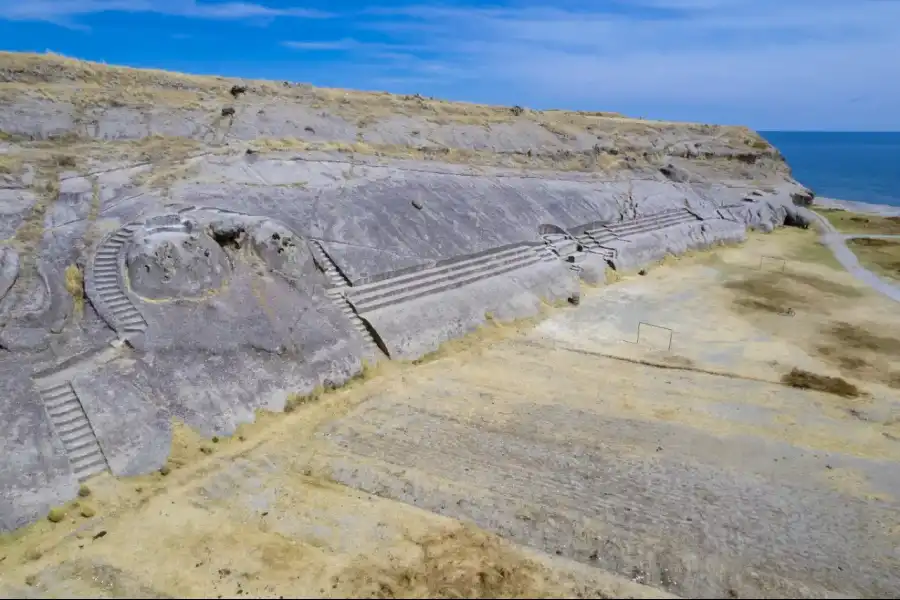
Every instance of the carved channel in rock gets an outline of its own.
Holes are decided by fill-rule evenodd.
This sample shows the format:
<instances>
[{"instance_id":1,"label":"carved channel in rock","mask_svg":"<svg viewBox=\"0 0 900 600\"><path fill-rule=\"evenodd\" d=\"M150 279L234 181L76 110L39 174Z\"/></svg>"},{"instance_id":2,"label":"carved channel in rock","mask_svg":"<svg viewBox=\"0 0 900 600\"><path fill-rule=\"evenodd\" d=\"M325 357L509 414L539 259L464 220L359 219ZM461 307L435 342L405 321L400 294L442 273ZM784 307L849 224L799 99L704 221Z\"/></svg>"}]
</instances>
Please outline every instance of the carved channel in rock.
<instances>
[{"instance_id":1,"label":"carved channel in rock","mask_svg":"<svg viewBox=\"0 0 900 600\"><path fill-rule=\"evenodd\" d=\"M16 281L19 271L19 261L17 252L14 249L6 247L0 247L0 303L2 303L8 292Z\"/></svg>"}]
</instances>

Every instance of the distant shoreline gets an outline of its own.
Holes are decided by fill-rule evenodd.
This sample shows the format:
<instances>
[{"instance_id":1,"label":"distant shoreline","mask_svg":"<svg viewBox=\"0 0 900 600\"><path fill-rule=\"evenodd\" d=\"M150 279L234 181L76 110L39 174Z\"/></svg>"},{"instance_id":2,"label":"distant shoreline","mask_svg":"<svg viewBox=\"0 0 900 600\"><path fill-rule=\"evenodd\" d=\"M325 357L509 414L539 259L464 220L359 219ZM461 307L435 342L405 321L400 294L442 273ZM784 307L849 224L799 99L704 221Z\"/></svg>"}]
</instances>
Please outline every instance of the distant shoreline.
<instances>
[{"instance_id":1,"label":"distant shoreline","mask_svg":"<svg viewBox=\"0 0 900 600\"><path fill-rule=\"evenodd\" d=\"M813 206L819 206L825 208L832 208L841 209L853 212L883 216L900 216L900 207L882 204L878 204L821 197L816 196L813 201Z\"/></svg>"}]
</instances>

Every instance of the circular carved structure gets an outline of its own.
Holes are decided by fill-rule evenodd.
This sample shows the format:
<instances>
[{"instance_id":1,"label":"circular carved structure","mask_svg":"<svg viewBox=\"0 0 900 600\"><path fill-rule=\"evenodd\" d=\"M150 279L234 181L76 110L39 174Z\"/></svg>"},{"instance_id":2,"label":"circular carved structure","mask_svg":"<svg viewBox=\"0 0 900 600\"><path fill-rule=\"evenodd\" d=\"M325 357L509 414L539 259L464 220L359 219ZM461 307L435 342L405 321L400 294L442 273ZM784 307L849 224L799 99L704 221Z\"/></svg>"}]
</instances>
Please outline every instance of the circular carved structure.
<instances>
[{"instance_id":1,"label":"circular carved structure","mask_svg":"<svg viewBox=\"0 0 900 600\"><path fill-rule=\"evenodd\" d=\"M143 231L135 235L127 250L126 265L131 288L136 294L149 299L159 299L197 297L218 289L226 282L232 270L231 263L224 250L214 239L196 229L186 228L180 231L169 229Z\"/></svg>"}]
</instances>

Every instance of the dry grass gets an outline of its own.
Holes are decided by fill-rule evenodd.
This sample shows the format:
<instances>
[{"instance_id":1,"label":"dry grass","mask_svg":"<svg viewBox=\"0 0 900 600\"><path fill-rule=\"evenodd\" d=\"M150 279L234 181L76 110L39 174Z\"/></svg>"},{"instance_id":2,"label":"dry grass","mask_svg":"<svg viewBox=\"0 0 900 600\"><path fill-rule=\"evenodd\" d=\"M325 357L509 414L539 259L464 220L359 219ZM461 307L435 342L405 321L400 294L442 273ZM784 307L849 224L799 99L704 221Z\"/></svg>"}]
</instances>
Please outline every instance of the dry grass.
<instances>
[{"instance_id":1,"label":"dry grass","mask_svg":"<svg viewBox=\"0 0 900 600\"><path fill-rule=\"evenodd\" d=\"M301 152L334 152L406 160L433 161L456 164L516 168L543 169L559 171L613 171L627 166L621 158L607 154L598 154L592 151L584 152L563 151L551 153L497 152L440 147L417 147L383 144L332 142L309 142L295 138L266 138L253 141L249 145L259 153L288 151ZM646 164L645 160L636 164Z\"/></svg>"},{"instance_id":2,"label":"dry grass","mask_svg":"<svg viewBox=\"0 0 900 600\"><path fill-rule=\"evenodd\" d=\"M848 299L859 297L861 293L857 288L811 274L792 272L787 273L775 272L750 272L744 276L727 282L723 286L734 293L733 305L741 312L761 312L784 314L790 309L802 309L807 312L815 312L821 310L814 298L823 294Z\"/></svg>"},{"instance_id":3,"label":"dry grass","mask_svg":"<svg viewBox=\"0 0 900 600\"><path fill-rule=\"evenodd\" d=\"M609 112L535 111L519 112L510 107L447 101L419 96L404 96L385 93L319 88L306 85L285 86L280 82L191 75L155 70L111 66L50 54L0 53L0 100L13 101L18 95L73 104L85 127L89 127L92 114L109 108L130 107L141 109L165 107L176 110L219 110L233 100L228 92L237 82L250 88L241 101L279 102L340 117L361 127L367 127L383 119L403 115L441 124L489 126L493 124L526 121L541 125L567 141L577 133L594 136L613 136L625 152L635 151L640 156L646 144L630 148L629 137L669 140L673 138L709 140L746 152L770 155L772 149L756 134L745 128L631 119Z\"/></svg>"},{"instance_id":4,"label":"dry grass","mask_svg":"<svg viewBox=\"0 0 900 600\"><path fill-rule=\"evenodd\" d=\"M832 394L847 398L855 398L861 395L860 390L854 385L839 377L834 377L816 374L805 370L795 368L782 377L782 383L791 387L810 390Z\"/></svg>"},{"instance_id":5,"label":"dry grass","mask_svg":"<svg viewBox=\"0 0 900 600\"><path fill-rule=\"evenodd\" d=\"M76 318L80 318L83 314L84 308L84 297L85 299L83 274L80 268L73 264L65 268L64 277L64 283L66 291L73 297L73 312Z\"/></svg>"},{"instance_id":6,"label":"dry grass","mask_svg":"<svg viewBox=\"0 0 900 600\"><path fill-rule=\"evenodd\" d=\"M13 237L13 242L21 254L27 258L37 247L41 241L45 232L44 223L47 210L59 198L59 182L57 173L47 173L40 183L37 192L37 199L31 210L17 229Z\"/></svg>"},{"instance_id":7,"label":"dry grass","mask_svg":"<svg viewBox=\"0 0 900 600\"><path fill-rule=\"evenodd\" d=\"M422 539L413 540L420 550L418 560L407 564L395 562L381 565L362 562L347 569L334 577L334 586L344 588L356 597L401 598L512 598L545 597L549 573L537 563L526 558L519 552L496 537L470 526L456 525L442 532L429 534Z\"/></svg>"},{"instance_id":8,"label":"dry grass","mask_svg":"<svg viewBox=\"0 0 900 600\"><path fill-rule=\"evenodd\" d=\"M318 385L307 393L292 392L287 395L283 412L290 413L305 405L317 402L330 392L334 391L336 388L323 385ZM371 379L377 375L379 371L378 366L371 364L367 361L363 359L361 370L353 377L338 389L348 390L361 383Z\"/></svg>"},{"instance_id":9,"label":"dry grass","mask_svg":"<svg viewBox=\"0 0 900 600\"><path fill-rule=\"evenodd\" d=\"M847 241L847 245L856 255L862 264L872 271L896 280L900 280L900 240L875 239L871 238L856 238ZM897 226L900 231L900 218L897 218Z\"/></svg>"},{"instance_id":10,"label":"dry grass","mask_svg":"<svg viewBox=\"0 0 900 600\"><path fill-rule=\"evenodd\" d=\"M839 231L843 233L882 235L886 234L893 235L900 235L900 217L888 217L856 213L840 209L816 207L812 209L821 214Z\"/></svg>"},{"instance_id":11,"label":"dry grass","mask_svg":"<svg viewBox=\"0 0 900 600\"><path fill-rule=\"evenodd\" d=\"M900 372L896 371L893 365L900 356L900 331L889 324L882 323L866 325L838 322L822 330L823 338L815 352L827 362L836 367L843 374L863 380L881 383L896 389L900 389Z\"/></svg>"},{"instance_id":12,"label":"dry grass","mask_svg":"<svg viewBox=\"0 0 900 600\"><path fill-rule=\"evenodd\" d=\"M787 260L812 263L828 267L835 270L844 271L843 267L835 257L833 253L820 239L817 233L813 230L808 230L803 233L810 238L807 243L797 245L791 248L785 256Z\"/></svg>"}]
</instances>

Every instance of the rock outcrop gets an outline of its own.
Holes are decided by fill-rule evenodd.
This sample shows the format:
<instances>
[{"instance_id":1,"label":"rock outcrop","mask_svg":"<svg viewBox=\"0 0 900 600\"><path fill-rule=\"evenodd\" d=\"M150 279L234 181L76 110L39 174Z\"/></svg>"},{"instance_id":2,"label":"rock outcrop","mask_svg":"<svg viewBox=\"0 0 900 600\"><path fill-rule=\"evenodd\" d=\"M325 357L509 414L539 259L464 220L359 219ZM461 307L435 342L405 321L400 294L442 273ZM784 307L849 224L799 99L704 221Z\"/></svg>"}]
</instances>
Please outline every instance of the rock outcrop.
<instances>
[{"instance_id":1,"label":"rock outcrop","mask_svg":"<svg viewBox=\"0 0 900 600\"><path fill-rule=\"evenodd\" d=\"M340 385L377 360L417 358L493 319L504 320L535 315L545 303L578 302L580 282L602 283L607 269L636 270L669 254L745 239L746 230L808 225L812 193L794 180L778 151L746 128L644 121L603 113L576 113L456 104L437 100L108 67L59 57L0 53L0 231L5 232L0 254L0 420L7 432L0 446L5 456L19 457L0 464L0 529L14 529L44 514L51 505L72 497L79 481L103 471L129 476L158 468L165 460L174 416L208 436L230 434L259 408L281 410L288 394Z\"/></svg>"}]
</instances>

